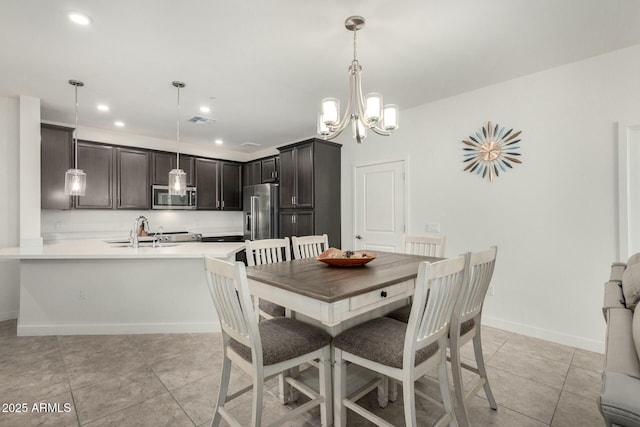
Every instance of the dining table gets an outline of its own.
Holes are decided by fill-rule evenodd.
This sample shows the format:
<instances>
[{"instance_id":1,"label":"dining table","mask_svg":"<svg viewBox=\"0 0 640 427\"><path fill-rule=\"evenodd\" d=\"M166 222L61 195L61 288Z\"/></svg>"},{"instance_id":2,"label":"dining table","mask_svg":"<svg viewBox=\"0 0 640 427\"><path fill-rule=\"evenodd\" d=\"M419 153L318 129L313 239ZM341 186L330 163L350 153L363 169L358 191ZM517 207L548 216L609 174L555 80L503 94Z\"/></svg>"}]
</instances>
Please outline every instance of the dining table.
<instances>
[{"instance_id":1,"label":"dining table","mask_svg":"<svg viewBox=\"0 0 640 427\"><path fill-rule=\"evenodd\" d=\"M435 262L444 258L399 253L377 252L376 257L365 265L346 267L329 266L315 258L301 259L246 267L250 292L253 296L285 307L288 316L317 325L333 336L351 327L371 319L382 316L409 303L414 291L419 265L423 262ZM288 391L281 380L280 397L285 402Z\"/></svg>"},{"instance_id":2,"label":"dining table","mask_svg":"<svg viewBox=\"0 0 640 427\"><path fill-rule=\"evenodd\" d=\"M283 306L301 320L306 320L319 325L333 336L347 328L383 314L405 304L413 294L419 265L423 261L434 262L444 258L414 255L399 253L377 252L375 259L362 266L341 267L331 266L321 262L315 258L302 259L247 267L246 271L251 295Z\"/></svg>"}]
</instances>

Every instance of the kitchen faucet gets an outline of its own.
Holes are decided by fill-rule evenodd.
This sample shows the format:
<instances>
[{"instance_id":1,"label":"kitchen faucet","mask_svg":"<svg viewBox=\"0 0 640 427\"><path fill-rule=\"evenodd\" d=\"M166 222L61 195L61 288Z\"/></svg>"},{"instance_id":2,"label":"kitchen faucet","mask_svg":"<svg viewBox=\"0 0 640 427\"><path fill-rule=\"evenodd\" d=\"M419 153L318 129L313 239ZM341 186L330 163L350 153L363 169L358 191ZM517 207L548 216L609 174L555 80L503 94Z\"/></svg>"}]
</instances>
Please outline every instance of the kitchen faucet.
<instances>
[{"instance_id":1,"label":"kitchen faucet","mask_svg":"<svg viewBox=\"0 0 640 427\"><path fill-rule=\"evenodd\" d=\"M131 243L133 248L139 248L139 232L140 228L147 229L149 228L149 224L147 218L144 216L139 216L135 221L134 229L131 232L130 237Z\"/></svg>"}]
</instances>

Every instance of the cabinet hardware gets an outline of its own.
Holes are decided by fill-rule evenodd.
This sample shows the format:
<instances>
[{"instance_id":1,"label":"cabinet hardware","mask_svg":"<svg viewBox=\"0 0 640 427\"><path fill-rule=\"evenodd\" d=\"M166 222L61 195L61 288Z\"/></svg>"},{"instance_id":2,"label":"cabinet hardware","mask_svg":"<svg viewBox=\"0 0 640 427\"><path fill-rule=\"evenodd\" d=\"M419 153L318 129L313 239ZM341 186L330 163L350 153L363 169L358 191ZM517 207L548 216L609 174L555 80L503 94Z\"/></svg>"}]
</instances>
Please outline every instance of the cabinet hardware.
<instances>
[{"instance_id":1,"label":"cabinet hardware","mask_svg":"<svg viewBox=\"0 0 640 427\"><path fill-rule=\"evenodd\" d=\"M224 209L225 205L224 199L222 202L222 209Z\"/></svg>"},{"instance_id":2,"label":"cabinet hardware","mask_svg":"<svg viewBox=\"0 0 640 427\"><path fill-rule=\"evenodd\" d=\"M220 208L220 202L218 201L216 201L216 208Z\"/></svg>"}]
</instances>

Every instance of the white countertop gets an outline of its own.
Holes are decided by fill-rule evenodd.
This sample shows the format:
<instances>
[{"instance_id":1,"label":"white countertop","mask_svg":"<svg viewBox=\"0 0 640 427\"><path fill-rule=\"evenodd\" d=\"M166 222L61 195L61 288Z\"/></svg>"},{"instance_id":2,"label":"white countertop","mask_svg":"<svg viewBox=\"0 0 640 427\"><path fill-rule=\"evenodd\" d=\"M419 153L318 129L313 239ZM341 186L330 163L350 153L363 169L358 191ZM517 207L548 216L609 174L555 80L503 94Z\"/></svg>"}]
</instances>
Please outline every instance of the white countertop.
<instances>
[{"instance_id":1,"label":"white countertop","mask_svg":"<svg viewBox=\"0 0 640 427\"><path fill-rule=\"evenodd\" d=\"M200 258L204 256L219 258L227 258L244 249L244 242L214 243L191 242L166 244L156 249L148 245L141 245L138 249L116 244L110 244L98 239L78 239L76 240L66 240L47 242L41 247L34 248L14 247L0 249L0 259L19 259L23 260L36 259L155 259Z\"/></svg>"}]
</instances>

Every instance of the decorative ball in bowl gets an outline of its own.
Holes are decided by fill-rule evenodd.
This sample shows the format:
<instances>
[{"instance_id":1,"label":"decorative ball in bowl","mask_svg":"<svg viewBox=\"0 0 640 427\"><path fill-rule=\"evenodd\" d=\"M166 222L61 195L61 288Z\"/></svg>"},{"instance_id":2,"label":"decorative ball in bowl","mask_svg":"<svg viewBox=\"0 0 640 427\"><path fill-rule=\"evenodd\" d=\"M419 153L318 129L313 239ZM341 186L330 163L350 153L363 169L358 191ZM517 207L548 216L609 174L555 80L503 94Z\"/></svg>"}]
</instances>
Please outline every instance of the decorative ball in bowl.
<instances>
[{"instance_id":1,"label":"decorative ball in bowl","mask_svg":"<svg viewBox=\"0 0 640 427\"><path fill-rule=\"evenodd\" d=\"M351 267L362 266L376 258L376 254L374 252L366 251L353 251L349 250L343 251L336 248L329 248L318 256L316 259L331 266L342 267Z\"/></svg>"}]
</instances>

